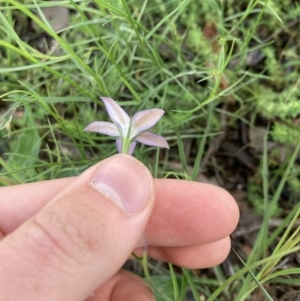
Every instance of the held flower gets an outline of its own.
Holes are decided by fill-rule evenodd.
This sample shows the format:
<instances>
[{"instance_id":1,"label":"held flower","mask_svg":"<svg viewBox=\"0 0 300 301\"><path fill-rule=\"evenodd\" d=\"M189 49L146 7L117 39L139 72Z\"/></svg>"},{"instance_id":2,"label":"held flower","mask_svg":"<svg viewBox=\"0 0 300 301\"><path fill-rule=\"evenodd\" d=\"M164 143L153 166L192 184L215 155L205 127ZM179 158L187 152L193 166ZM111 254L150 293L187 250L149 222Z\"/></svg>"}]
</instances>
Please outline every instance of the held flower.
<instances>
[{"instance_id":1,"label":"held flower","mask_svg":"<svg viewBox=\"0 0 300 301\"><path fill-rule=\"evenodd\" d=\"M169 148L167 141L161 136L145 131L151 128L157 123L164 113L164 111L160 109L150 109L137 112L131 119L129 116L113 99L106 97L101 97L102 100L110 117L113 122L95 121L88 125L84 130L85 131L98 132L110 136L116 137L116 145L119 153L125 153L131 155L133 152L137 141L146 145L167 148Z\"/></svg>"}]
</instances>

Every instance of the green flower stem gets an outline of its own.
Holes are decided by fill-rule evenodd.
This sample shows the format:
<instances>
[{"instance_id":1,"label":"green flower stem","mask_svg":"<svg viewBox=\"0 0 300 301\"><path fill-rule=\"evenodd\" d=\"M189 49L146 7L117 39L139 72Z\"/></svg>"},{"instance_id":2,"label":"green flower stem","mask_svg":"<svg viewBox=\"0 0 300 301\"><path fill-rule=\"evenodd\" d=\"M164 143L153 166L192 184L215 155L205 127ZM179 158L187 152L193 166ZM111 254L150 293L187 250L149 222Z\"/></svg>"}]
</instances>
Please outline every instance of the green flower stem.
<instances>
[{"instance_id":1,"label":"green flower stem","mask_svg":"<svg viewBox=\"0 0 300 301\"><path fill-rule=\"evenodd\" d=\"M121 141L123 142L122 145L122 152L123 154L127 154L128 152L129 147L131 143L132 142L128 139L125 138Z\"/></svg>"},{"instance_id":2,"label":"green flower stem","mask_svg":"<svg viewBox=\"0 0 300 301\"><path fill-rule=\"evenodd\" d=\"M132 124L132 120L130 117L130 122L128 131L126 137L122 138L122 153L127 154L128 152L128 150L132 141L130 140L130 136Z\"/></svg>"}]
</instances>

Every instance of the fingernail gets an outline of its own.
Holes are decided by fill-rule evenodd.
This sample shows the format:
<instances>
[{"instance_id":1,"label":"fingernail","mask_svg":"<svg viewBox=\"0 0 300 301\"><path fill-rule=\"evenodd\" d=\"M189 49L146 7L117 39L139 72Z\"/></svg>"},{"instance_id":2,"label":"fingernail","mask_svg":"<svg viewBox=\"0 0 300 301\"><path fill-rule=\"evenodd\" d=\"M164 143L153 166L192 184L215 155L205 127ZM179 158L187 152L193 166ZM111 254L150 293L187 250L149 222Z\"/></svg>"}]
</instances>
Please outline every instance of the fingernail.
<instances>
[{"instance_id":1,"label":"fingernail","mask_svg":"<svg viewBox=\"0 0 300 301\"><path fill-rule=\"evenodd\" d=\"M90 182L91 186L98 191L115 204L123 209L127 214L135 214L141 211L151 199L151 195L153 192L153 183L151 174L144 165L132 157L127 155L117 155L107 159L100 163Z\"/></svg>"}]
</instances>

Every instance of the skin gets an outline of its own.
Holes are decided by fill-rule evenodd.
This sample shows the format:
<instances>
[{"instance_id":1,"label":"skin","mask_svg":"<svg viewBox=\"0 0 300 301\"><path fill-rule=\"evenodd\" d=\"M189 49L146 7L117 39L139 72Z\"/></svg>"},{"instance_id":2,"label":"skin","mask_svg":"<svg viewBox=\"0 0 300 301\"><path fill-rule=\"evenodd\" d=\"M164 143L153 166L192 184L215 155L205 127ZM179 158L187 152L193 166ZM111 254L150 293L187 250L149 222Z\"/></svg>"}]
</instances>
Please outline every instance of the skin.
<instances>
[{"instance_id":1,"label":"skin","mask_svg":"<svg viewBox=\"0 0 300 301\"><path fill-rule=\"evenodd\" d=\"M137 276L120 269L133 250L136 254L141 254L146 240L148 253L152 258L173 263L179 266L195 269L215 266L225 260L230 250L230 235L238 224L239 210L233 198L221 188L203 183L166 179L152 179L145 166L131 157L124 155L116 155L111 161L121 160L123 164L131 163L130 171L134 168L140 169L140 177L145 176L145 183L150 187L147 202L139 213L129 215L92 188L89 182L95 171L102 168L101 162L88 170L76 178L68 178L0 188L0 290L5 300L102 300L132 300L155 300L146 284ZM121 166L118 161L115 166Z\"/></svg>"}]
</instances>

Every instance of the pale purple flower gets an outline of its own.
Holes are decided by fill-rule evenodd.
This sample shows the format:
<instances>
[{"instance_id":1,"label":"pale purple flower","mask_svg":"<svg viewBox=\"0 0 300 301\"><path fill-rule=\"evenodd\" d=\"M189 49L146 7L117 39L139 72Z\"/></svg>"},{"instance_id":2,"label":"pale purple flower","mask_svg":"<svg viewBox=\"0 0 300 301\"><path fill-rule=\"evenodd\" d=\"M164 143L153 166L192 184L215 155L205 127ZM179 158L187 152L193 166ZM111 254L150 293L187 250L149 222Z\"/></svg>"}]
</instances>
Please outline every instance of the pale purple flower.
<instances>
[{"instance_id":1,"label":"pale purple flower","mask_svg":"<svg viewBox=\"0 0 300 301\"><path fill-rule=\"evenodd\" d=\"M116 144L119 153L125 153L131 155L133 152L137 141L146 145L167 148L169 148L167 141L161 136L145 131L151 128L157 123L164 113L164 111L160 109L150 109L141 111L134 114L132 118L112 99L107 97L101 97L102 100L113 123L110 122L98 121L93 122L86 127L84 131L96 132L111 136L116 137Z\"/></svg>"}]
</instances>

